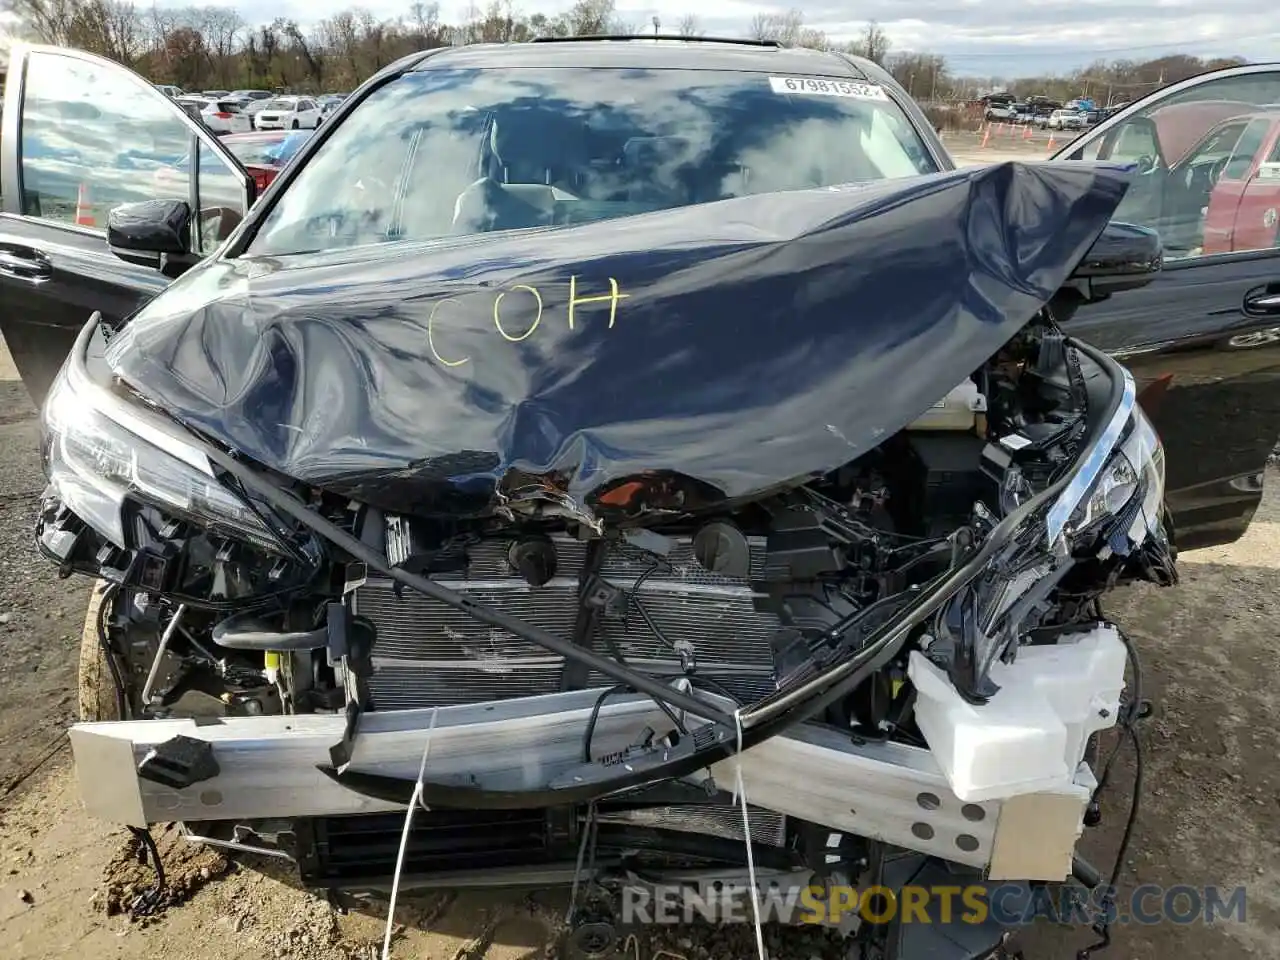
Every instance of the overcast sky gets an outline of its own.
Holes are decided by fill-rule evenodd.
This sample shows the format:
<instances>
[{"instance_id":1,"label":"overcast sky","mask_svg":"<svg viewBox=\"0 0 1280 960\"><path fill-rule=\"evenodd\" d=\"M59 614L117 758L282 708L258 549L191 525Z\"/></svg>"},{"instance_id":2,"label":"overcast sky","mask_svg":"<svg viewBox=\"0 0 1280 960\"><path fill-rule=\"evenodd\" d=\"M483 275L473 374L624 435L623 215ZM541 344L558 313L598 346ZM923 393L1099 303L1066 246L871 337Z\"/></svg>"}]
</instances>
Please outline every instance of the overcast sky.
<instances>
[{"instance_id":1,"label":"overcast sky","mask_svg":"<svg viewBox=\"0 0 1280 960\"><path fill-rule=\"evenodd\" d=\"M1070 70L1100 57L1148 59L1181 51L1207 57L1239 54L1253 60L1280 60L1280 15L1277 0L930 0L862 0L858 4L835 0L813 0L797 4L805 13L807 25L820 28L838 40L853 38L867 19L878 19L897 48L944 53L957 72L971 74L1025 74ZM704 0L697 4L667 0L616 0L621 19L650 29L653 15L673 29L685 13L695 11L709 35L743 36L754 14L790 6L743 0ZM305 21L349 5L345 0L275 0ZM526 14L540 11L551 14L566 8L572 0L516 0L516 7ZM366 5L382 16L394 16L406 9L410 0L366 0ZM468 0L441 0L442 19L457 20L465 16ZM257 20L276 4L238 0Z\"/></svg>"},{"instance_id":2,"label":"overcast sky","mask_svg":"<svg viewBox=\"0 0 1280 960\"><path fill-rule=\"evenodd\" d=\"M1148 59L1179 52L1205 56L1241 55L1255 61L1280 61L1280 0L863 0L857 4L826 0L810 0L802 5L807 25L819 28L838 41L855 37L868 19L876 19L889 35L895 48L945 54L955 72L972 75L1022 75L1067 71L1098 59ZM648 30L655 15L671 30L692 7L709 35L744 36L754 14L785 9L789 4L772 5L752 0L705 0L695 5L673 0L616 0L620 18ZM410 0L254 0L194 0L198 3L232 2L252 24L277 16L293 17L305 25L351 5L364 5L383 18L406 13ZM567 8L572 0L516 0L516 7L525 14L541 12L553 14ZM440 0L441 16L449 23L466 17L469 0ZM193 0L158 0L162 6L186 6ZM480 8L489 0L475 0Z\"/></svg>"}]
</instances>

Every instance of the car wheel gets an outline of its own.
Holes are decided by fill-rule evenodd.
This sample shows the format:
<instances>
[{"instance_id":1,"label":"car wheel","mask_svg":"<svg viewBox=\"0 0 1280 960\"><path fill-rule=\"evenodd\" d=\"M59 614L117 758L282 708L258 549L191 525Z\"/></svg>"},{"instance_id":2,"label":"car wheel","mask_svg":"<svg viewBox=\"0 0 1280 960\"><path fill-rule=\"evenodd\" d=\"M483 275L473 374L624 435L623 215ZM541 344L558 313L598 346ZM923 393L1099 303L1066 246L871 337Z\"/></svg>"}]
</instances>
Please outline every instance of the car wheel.
<instances>
[{"instance_id":1,"label":"car wheel","mask_svg":"<svg viewBox=\"0 0 1280 960\"><path fill-rule=\"evenodd\" d=\"M295 118L291 123L290 128L294 130L299 129L299 121Z\"/></svg>"}]
</instances>

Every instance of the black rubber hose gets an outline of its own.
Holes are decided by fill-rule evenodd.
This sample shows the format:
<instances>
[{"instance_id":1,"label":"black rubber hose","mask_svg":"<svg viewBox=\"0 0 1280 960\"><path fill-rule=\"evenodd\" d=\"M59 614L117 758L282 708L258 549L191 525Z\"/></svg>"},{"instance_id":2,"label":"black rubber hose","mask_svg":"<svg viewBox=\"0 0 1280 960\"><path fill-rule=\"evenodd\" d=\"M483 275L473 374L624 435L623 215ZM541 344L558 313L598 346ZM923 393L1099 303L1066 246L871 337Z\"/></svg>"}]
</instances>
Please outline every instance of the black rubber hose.
<instances>
[{"instance_id":1,"label":"black rubber hose","mask_svg":"<svg viewBox=\"0 0 1280 960\"><path fill-rule=\"evenodd\" d=\"M262 651L306 651L326 648L328 641L327 624L309 631L281 631L253 614L241 614L226 618L215 625L211 633L212 640L220 646L231 649Z\"/></svg>"}]
</instances>

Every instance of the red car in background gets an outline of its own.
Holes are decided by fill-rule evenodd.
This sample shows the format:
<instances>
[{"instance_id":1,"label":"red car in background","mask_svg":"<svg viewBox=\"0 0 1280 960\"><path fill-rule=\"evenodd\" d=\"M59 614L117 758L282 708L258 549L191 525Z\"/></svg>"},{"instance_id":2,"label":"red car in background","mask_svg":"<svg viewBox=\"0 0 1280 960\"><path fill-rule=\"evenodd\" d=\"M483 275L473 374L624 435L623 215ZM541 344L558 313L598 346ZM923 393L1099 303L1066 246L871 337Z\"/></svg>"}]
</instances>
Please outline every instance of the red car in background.
<instances>
[{"instance_id":1,"label":"red car in background","mask_svg":"<svg viewBox=\"0 0 1280 960\"><path fill-rule=\"evenodd\" d=\"M253 177L259 193L267 187L313 131L296 131L276 130L229 134L220 139Z\"/></svg>"},{"instance_id":2,"label":"red car in background","mask_svg":"<svg viewBox=\"0 0 1280 960\"><path fill-rule=\"evenodd\" d=\"M1228 128L1239 128L1239 133L1229 158L1222 165L1210 195L1204 227L1204 254L1223 253L1241 250L1264 249L1275 244L1278 236L1277 223L1280 218L1280 110L1247 114L1223 122L1209 137Z\"/></svg>"}]
</instances>

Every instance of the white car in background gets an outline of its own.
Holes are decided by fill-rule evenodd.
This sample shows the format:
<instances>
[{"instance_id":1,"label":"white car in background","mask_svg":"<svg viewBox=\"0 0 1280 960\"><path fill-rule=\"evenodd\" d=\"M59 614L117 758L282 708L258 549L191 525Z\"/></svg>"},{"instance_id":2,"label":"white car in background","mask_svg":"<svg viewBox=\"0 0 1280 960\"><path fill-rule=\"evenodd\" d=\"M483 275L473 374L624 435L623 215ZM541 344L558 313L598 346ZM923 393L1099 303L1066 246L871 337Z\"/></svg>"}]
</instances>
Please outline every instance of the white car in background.
<instances>
[{"instance_id":1,"label":"white car in background","mask_svg":"<svg viewBox=\"0 0 1280 960\"><path fill-rule=\"evenodd\" d=\"M1083 130L1087 125L1087 114L1071 109L1060 109L1054 111L1047 119L1041 122L1041 127L1058 130Z\"/></svg>"},{"instance_id":2,"label":"white car in background","mask_svg":"<svg viewBox=\"0 0 1280 960\"><path fill-rule=\"evenodd\" d=\"M247 132L252 130L251 118L242 112L242 106L239 102L231 100L218 100L192 96L182 96L175 99L191 117L198 119L214 132L220 134Z\"/></svg>"},{"instance_id":3,"label":"white car in background","mask_svg":"<svg viewBox=\"0 0 1280 960\"><path fill-rule=\"evenodd\" d=\"M314 129L319 125L321 117L321 109L313 98L300 96L284 96L265 101L263 106L254 114L254 128L260 130L309 128Z\"/></svg>"}]
</instances>

